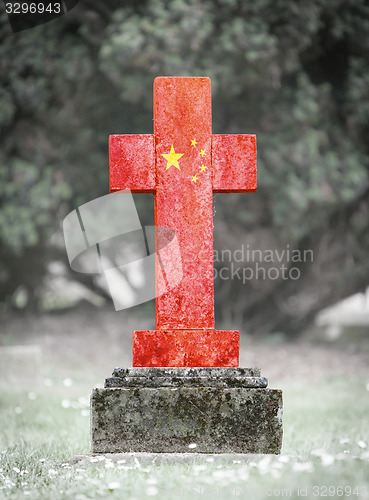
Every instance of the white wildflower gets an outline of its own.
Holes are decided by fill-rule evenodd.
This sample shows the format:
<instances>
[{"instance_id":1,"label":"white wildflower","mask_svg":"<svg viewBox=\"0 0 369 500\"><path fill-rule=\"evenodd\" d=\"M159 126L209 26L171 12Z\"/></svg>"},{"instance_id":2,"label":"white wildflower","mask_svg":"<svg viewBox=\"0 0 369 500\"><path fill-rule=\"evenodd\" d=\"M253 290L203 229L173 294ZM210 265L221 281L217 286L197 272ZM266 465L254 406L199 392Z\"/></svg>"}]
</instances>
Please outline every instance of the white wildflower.
<instances>
[{"instance_id":1,"label":"white wildflower","mask_svg":"<svg viewBox=\"0 0 369 500\"><path fill-rule=\"evenodd\" d=\"M270 473L273 478L276 479L280 478L281 476L281 472L279 470L275 469L271 469Z\"/></svg>"},{"instance_id":2,"label":"white wildflower","mask_svg":"<svg viewBox=\"0 0 369 500\"><path fill-rule=\"evenodd\" d=\"M207 470L207 465L203 464L198 464L193 465L193 470L196 471L200 471Z\"/></svg>"},{"instance_id":3,"label":"white wildflower","mask_svg":"<svg viewBox=\"0 0 369 500\"><path fill-rule=\"evenodd\" d=\"M358 443L357 443L360 448L364 449L368 446L367 445L364 441L360 440L359 439Z\"/></svg>"},{"instance_id":4,"label":"white wildflower","mask_svg":"<svg viewBox=\"0 0 369 500\"><path fill-rule=\"evenodd\" d=\"M73 381L72 379L68 377L63 380L63 385L66 387L71 387L73 385Z\"/></svg>"},{"instance_id":5,"label":"white wildflower","mask_svg":"<svg viewBox=\"0 0 369 500\"><path fill-rule=\"evenodd\" d=\"M283 468L283 463L276 461L274 462L273 462L272 466L274 469L278 469L279 470Z\"/></svg>"},{"instance_id":6,"label":"white wildflower","mask_svg":"<svg viewBox=\"0 0 369 500\"><path fill-rule=\"evenodd\" d=\"M311 455L317 456L321 456L325 454L326 453L325 450L321 449L316 449L311 452Z\"/></svg>"},{"instance_id":7,"label":"white wildflower","mask_svg":"<svg viewBox=\"0 0 369 500\"><path fill-rule=\"evenodd\" d=\"M89 398L85 397L80 397L79 396L78 401L81 407L89 407L90 405L90 403Z\"/></svg>"},{"instance_id":8,"label":"white wildflower","mask_svg":"<svg viewBox=\"0 0 369 500\"><path fill-rule=\"evenodd\" d=\"M239 479L243 481L247 481L249 478L249 472L247 468L248 467L244 467L240 469L239 469L238 473Z\"/></svg>"},{"instance_id":9,"label":"white wildflower","mask_svg":"<svg viewBox=\"0 0 369 500\"><path fill-rule=\"evenodd\" d=\"M292 465L292 469L297 472L313 472L314 470L313 464L310 462L300 463L302 462L297 462Z\"/></svg>"},{"instance_id":10,"label":"white wildflower","mask_svg":"<svg viewBox=\"0 0 369 500\"><path fill-rule=\"evenodd\" d=\"M212 476L215 478L227 478L231 479L235 477L235 471L233 470L225 469L217 470L213 471Z\"/></svg>"},{"instance_id":11,"label":"white wildflower","mask_svg":"<svg viewBox=\"0 0 369 500\"><path fill-rule=\"evenodd\" d=\"M332 465L335 461L335 457L333 455L327 454L325 454L321 456L321 462L323 466L328 466Z\"/></svg>"},{"instance_id":12,"label":"white wildflower","mask_svg":"<svg viewBox=\"0 0 369 500\"><path fill-rule=\"evenodd\" d=\"M188 448L190 449L194 449L198 446L197 445L196 443L192 443L188 445Z\"/></svg>"},{"instance_id":13,"label":"white wildflower","mask_svg":"<svg viewBox=\"0 0 369 500\"><path fill-rule=\"evenodd\" d=\"M120 483L115 481L116 482L110 482L108 485L108 489L111 491L118 489L121 487Z\"/></svg>"},{"instance_id":14,"label":"white wildflower","mask_svg":"<svg viewBox=\"0 0 369 500\"><path fill-rule=\"evenodd\" d=\"M159 490L154 486L150 486L150 487L146 489L146 495L149 496L156 496L158 494Z\"/></svg>"},{"instance_id":15,"label":"white wildflower","mask_svg":"<svg viewBox=\"0 0 369 500\"><path fill-rule=\"evenodd\" d=\"M339 454L335 455L335 459L338 460L346 460L346 458L347 458L345 453L337 453Z\"/></svg>"},{"instance_id":16,"label":"white wildflower","mask_svg":"<svg viewBox=\"0 0 369 500\"><path fill-rule=\"evenodd\" d=\"M260 472L260 473L264 474L268 472L271 462L272 458L269 456L264 456L257 464L257 466Z\"/></svg>"}]
</instances>

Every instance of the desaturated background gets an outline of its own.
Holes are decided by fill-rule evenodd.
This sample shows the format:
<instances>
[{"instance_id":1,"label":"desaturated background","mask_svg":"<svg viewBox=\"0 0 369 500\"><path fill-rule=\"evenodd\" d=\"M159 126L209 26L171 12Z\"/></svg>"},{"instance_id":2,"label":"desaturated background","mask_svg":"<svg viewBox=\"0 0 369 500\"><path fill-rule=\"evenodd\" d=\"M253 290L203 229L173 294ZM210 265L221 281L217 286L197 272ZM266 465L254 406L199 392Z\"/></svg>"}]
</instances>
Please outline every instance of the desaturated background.
<instances>
[{"instance_id":1,"label":"desaturated background","mask_svg":"<svg viewBox=\"0 0 369 500\"><path fill-rule=\"evenodd\" d=\"M114 336L120 324L128 343L133 329L154 327L154 301L117 313L99 277L71 272L65 251L61 221L73 208L108 193L108 134L152 133L152 87L155 76L208 76L212 79L213 107L213 133L256 133L258 142L258 191L253 194L219 194L214 197L214 246L218 253L214 268L248 267L246 282L234 275L233 279L215 279L216 328L240 329L244 336L268 335L276 341L296 338L308 330L316 338L338 339L346 332L366 338L369 330L368 303L364 293L369 283L369 63L369 8L364 0L310 0L298 3L287 0L209 0L95 1L81 0L73 10L57 20L13 35L4 11L0 16L0 345L31 342L26 335L42 331L51 350L55 333L65 337L66 355L78 364L81 349L86 349L94 363L100 353L93 350L95 336L104 339L107 356L115 350ZM153 199L150 195L134 195L142 224L153 224ZM321 310L355 294L348 303L316 319ZM72 344L77 333L85 336L85 346ZM125 286L135 288L135 279L122 275ZM280 270L295 268L293 280ZM129 344L122 358L130 361ZM291 255L310 256L292 260ZM256 275L257 265L265 271Z\"/></svg>"}]
</instances>

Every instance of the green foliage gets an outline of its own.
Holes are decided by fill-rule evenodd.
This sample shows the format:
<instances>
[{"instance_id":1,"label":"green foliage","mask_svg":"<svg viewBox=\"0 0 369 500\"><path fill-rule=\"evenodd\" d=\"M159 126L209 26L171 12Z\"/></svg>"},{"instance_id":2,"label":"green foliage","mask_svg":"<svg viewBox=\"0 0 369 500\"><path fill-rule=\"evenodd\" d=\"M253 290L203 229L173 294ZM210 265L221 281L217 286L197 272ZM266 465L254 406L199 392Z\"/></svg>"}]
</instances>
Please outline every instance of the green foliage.
<instances>
[{"instance_id":1,"label":"green foliage","mask_svg":"<svg viewBox=\"0 0 369 500\"><path fill-rule=\"evenodd\" d=\"M21 33L11 34L4 13L0 18L0 65L1 189L0 234L4 266L15 250L24 259L24 249L43 244L42 259L47 260L51 246L49 235L60 226L60 220L71 208L108 192L108 135L112 133L152 133L152 82L157 75L209 76L213 79L213 133L256 133L258 137L259 190L257 195L235 198L235 204L219 200L218 215L226 241L233 232L244 236L258 233L260 227L266 228L277 244L302 245L312 236L311 246L320 231L336 233L331 221L342 219L349 244L341 253L348 255L355 251L365 232L353 209L356 204L364 214L363 194L368 186L369 152L369 52L368 48L369 8L364 0L314 0L307 2L264 0L245 2L238 0L154 0L146 1L109 2L109 8L88 1L58 20ZM0 275L0 301L13 289L4 278ZM231 309L239 290L235 282L226 297ZM358 274L369 276L369 268L361 266Z\"/></svg>"},{"instance_id":2,"label":"green foliage","mask_svg":"<svg viewBox=\"0 0 369 500\"><path fill-rule=\"evenodd\" d=\"M42 170L36 166L18 159L14 159L10 162L8 170L0 169L0 196L4 205L0 213L0 240L3 245L7 245L14 252L21 253L23 249L36 245L45 240L50 234L58 208L62 202L70 198L71 194L70 186L62 180L57 178L52 168L48 167Z\"/></svg>"},{"instance_id":3,"label":"green foliage","mask_svg":"<svg viewBox=\"0 0 369 500\"><path fill-rule=\"evenodd\" d=\"M344 24L349 18L353 26L360 22L360 10L340 2L310 2L301 6L290 2L263 1L252 5L235 1L204 2L179 0L169 1L156 0L138 13L131 8L121 8L115 12L99 55L101 68L119 90L122 99L130 99L147 110L151 109L151 89L153 74L209 75L213 81L215 127L220 132L250 130L258 131L260 163L260 186L265 189L264 195L271 198L273 229L294 243L309 232L318 215L327 217L336 206L354 199L361 187L368 182L368 152L347 131L347 120L339 117L346 108L356 106L361 110L354 124L367 124L367 88L368 68L364 66L368 54L362 54L360 70L356 54L347 60L346 89L336 99L340 82L331 81L335 74L325 75L322 58L331 47L350 36L359 44L352 27ZM363 70L367 70L364 77L359 75Z\"/></svg>"}]
</instances>

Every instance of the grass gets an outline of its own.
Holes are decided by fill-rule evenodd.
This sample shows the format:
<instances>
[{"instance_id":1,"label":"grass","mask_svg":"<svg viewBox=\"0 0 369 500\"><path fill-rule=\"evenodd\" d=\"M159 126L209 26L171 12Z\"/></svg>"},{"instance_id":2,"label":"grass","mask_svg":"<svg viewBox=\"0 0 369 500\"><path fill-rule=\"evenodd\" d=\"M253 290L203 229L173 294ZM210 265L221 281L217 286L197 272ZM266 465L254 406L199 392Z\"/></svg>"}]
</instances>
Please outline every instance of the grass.
<instances>
[{"instance_id":1,"label":"grass","mask_svg":"<svg viewBox=\"0 0 369 500\"><path fill-rule=\"evenodd\" d=\"M297 381L284 386L284 443L281 458L259 457L248 464L239 463L221 464L217 460L205 456L202 461L192 465L145 465L136 460L132 465L123 462L114 463L108 459L71 465L70 459L75 455L90 453L89 437L88 396L91 388L87 386L46 387L37 391L2 390L0 394L0 498L22 499L26 497L33 499L137 499L153 497L162 499L187 498L213 499L286 497L291 498L369 498L369 394L364 380L342 378L327 379L315 385Z\"/></svg>"}]
</instances>

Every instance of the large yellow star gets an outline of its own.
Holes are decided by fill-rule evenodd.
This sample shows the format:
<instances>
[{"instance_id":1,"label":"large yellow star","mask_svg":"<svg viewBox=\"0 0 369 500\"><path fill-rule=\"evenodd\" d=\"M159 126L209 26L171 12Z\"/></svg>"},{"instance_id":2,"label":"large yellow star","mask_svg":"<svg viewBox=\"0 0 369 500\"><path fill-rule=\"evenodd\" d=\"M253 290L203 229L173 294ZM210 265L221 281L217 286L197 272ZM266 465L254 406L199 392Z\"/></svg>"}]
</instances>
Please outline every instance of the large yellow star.
<instances>
[{"instance_id":1,"label":"large yellow star","mask_svg":"<svg viewBox=\"0 0 369 500\"><path fill-rule=\"evenodd\" d=\"M170 168L169 167L173 165L179 170L180 170L179 164L178 163L178 159L184 155L185 154L176 154L174 148L173 143L171 146L170 153L168 154L161 154L167 161L166 170Z\"/></svg>"}]
</instances>

